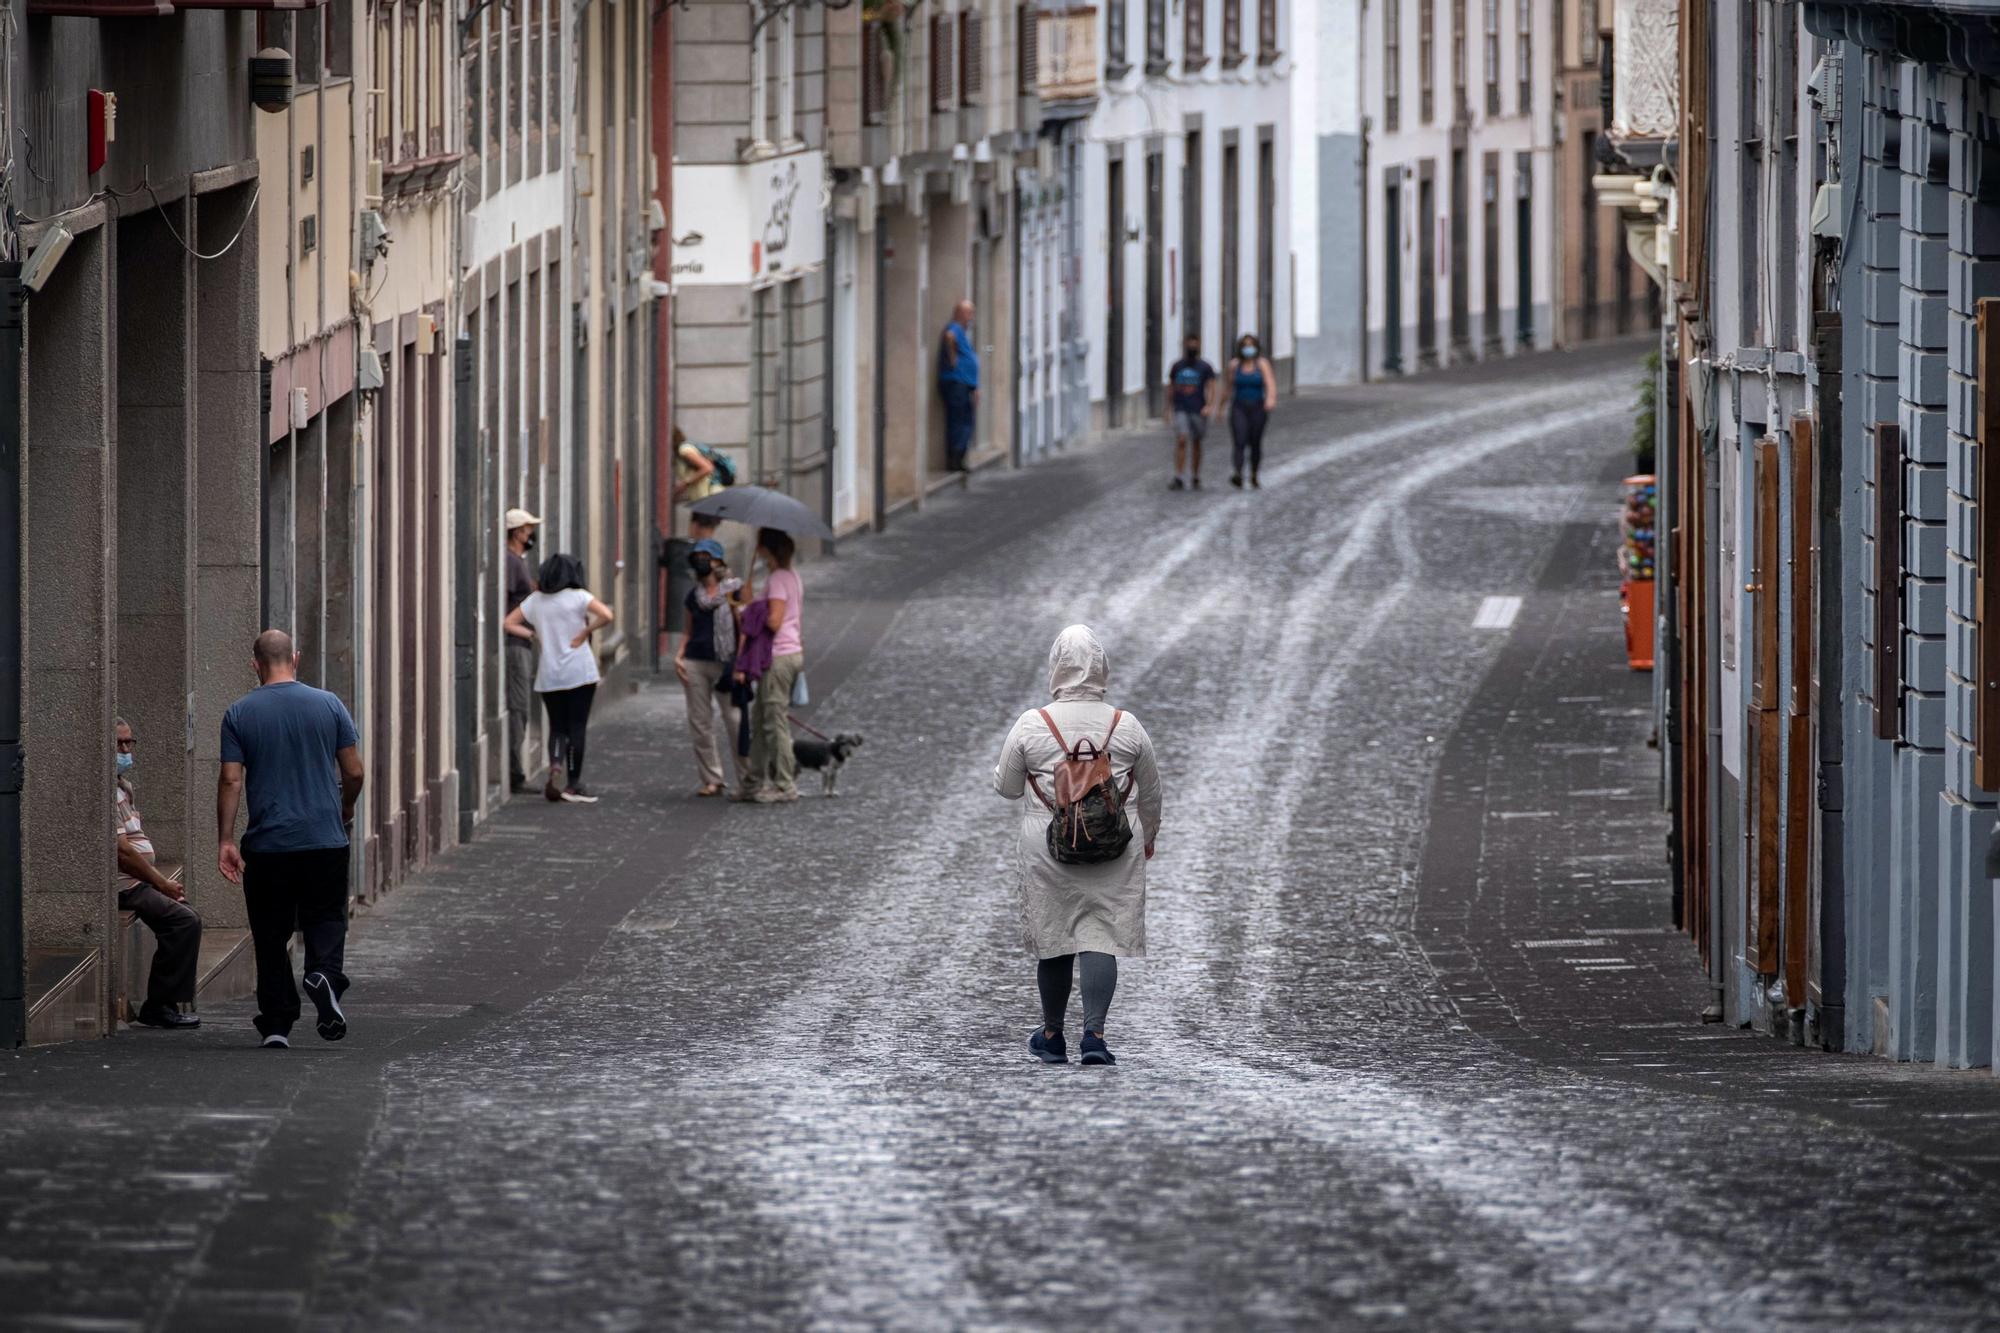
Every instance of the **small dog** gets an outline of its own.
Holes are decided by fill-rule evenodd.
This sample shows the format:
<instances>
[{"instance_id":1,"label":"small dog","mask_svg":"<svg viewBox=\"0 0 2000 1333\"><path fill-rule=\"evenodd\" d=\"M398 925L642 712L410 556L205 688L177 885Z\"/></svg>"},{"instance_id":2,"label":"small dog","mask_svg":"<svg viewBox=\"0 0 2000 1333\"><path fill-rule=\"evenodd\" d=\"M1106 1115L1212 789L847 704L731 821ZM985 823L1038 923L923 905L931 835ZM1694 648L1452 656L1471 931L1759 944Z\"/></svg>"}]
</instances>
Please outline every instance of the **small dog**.
<instances>
[{"instance_id":1,"label":"small dog","mask_svg":"<svg viewBox=\"0 0 2000 1333\"><path fill-rule=\"evenodd\" d=\"M822 795L829 798L837 796L837 782L840 771L851 755L863 745L865 739L860 734L838 733L829 742L802 736L794 737L793 746L797 766L819 771L822 775Z\"/></svg>"}]
</instances>

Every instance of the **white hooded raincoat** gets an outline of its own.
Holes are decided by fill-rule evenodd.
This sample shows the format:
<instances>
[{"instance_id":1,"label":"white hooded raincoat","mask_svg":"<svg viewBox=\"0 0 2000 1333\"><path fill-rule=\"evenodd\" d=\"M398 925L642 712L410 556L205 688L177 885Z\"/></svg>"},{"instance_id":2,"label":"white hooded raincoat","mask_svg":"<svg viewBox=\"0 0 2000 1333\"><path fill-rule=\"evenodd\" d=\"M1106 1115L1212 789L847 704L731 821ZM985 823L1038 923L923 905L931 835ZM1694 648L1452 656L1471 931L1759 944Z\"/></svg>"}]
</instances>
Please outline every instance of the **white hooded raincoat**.
<instances>
[{"instance_id":1,"label":"white hooded raincoat","mask_svg":"<svg viewBox=\"0 0 2000 1333\"><path fill-rule=\"evenodd\" d=\"M1129 776L1135 780L1127 810L1133 826L1134 839L1120 860L1094 865L1064 865L1049 856L1045 834L1053 814L1026 786L1031 773L1046 794L1052 792L1052 771L1064 752L1036 709L1021 714L1007 738L993 779L999 795L1022 803L1017 835L1018 874L1028 946L1041 959L1088 950L1135 958L1145 954L1145 849L1157 833L1162 803L1162 787L1151 739L1129 711L1120 721L1109 748L1113 776L1122 792ZM1102 746L1115 709L1105 701L1109 661L1091 629L1078 624L1062 631L1049 653L1050 715L1070 745L1086 738Z\"/></svg>"}]
</instances>

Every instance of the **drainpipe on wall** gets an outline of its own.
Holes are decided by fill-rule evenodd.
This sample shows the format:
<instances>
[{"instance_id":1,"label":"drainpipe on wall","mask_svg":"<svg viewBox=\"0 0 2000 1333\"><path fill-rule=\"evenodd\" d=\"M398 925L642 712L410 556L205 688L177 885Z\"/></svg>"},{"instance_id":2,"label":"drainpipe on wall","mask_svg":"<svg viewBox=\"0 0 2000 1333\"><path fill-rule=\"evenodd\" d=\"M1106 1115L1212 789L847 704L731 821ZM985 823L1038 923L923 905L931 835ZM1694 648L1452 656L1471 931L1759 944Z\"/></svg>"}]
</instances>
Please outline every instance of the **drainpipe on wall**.
<instances>
[{"instance_id":1,"label":"drainpipe on wall","mask_svg":"<svg viewBox=\"0 0 2000 1333\"><path fill-rule=\"evenodd\" d=\"M22 578L21 531L23 319L25 291L20 282L20 262L0 262L0 1048L23 1045L26 1034L24 884L22 812L25 755L22 743Z\"/></svg>"},{"instance_id":2,"label":"drainpipe on wall","mask_svg":"<svg viewBox=\"0 0 2000 1333\"><path fill-rule=\"evenodd\" d=\"M826 262L822 265L823 287L822 391L821 396L822 433L821 499L822 517L830 531L835 526L834 495L835 450L841 442L836 439L833 380L835 372L834 344L836 295L834 287L839 275L837 256L838 237L834 212L829 208L824 225ZM824 544L825 554L835 553L835 539L828 539Z\"/></svg>"},{"instance_id":3,"label":"drainpipe on wall","mask_svg":"<svg viewBox=\"0 0 2000 1333\"><path fill-rule=\"evenodd\" d=\"M651 19L651 150L657 176L657 195L666 225L653 235L652 274L658 286L652 304L653 462L653 531L655 540L654 611L650 634L651 668L657 673L664 653L670 610L668 595L669 572L663 565L665 539L674 533L672 432L673 428L671 296L662 292L671 282L671 252L673 231L672 164L674 113L672 18L675 5L659 4Z\"/></svg>"},{"instance_id":4,"label":"drainpipe on wall","mask_svg":"<svg viewBox=\"0 0 2000 1333\"><path fill-rule=\"evenodd\" d=\"M258 462L259 552L259 632L272 625L268 573L271 568L271 534L267 511L269 495L270 461L270 428L274 363L269 357L259 356L259 415L256 438Z\"/></svg>"},{"instance_id":5,"label":"drainpipe on wall","mask_svg":"<svg viewBox=\"0 0 2000 1333\"><path fill-rule=\"evenodd\" d=\"M885 492L886 482L886 346L885 299L889 246L888 229L879 209L875 224L874 288L873 447L873 528L878 532L885 530L887 513Z\"/></svg>"},{"instance_id":6,"label":"drainpipe on wall","mask_svg":"<svg viewBox=\"0 0 2000 1333\"><path fill-rule=\"evenodd\" d=\"M454 615L454 682L456 718L455 759L458 775L458 841L469 842L484 790L476 749L477 718L478 580L478 551L487 537L487 526L479 521L480 502L478 433L475 418L472 339L461 336L454 341L455 444L454 477L456 538L454 545L456 595ZM506 743L516 745L519 739L509 736Z\"/></svg>"}]
</instances>

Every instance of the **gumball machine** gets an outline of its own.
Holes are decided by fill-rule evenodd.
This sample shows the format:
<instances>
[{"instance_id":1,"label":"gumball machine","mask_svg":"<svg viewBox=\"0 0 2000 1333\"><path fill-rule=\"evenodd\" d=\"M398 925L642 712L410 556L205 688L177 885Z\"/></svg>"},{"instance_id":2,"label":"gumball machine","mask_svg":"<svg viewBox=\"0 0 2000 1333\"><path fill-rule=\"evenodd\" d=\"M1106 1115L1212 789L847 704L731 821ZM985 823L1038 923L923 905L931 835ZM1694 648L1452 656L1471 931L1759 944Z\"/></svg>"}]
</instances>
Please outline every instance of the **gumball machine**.
<instances>
[{"instance_id":1,"label":"gumball machine","mask_svg":"<svg viewBox=\"0 0 2000 1333\"><path fill-rule=\"evenodd\" d=\"M1654 613L1657 493L1656 477L1652 475L1637 475L1624 478L1619 555L1621 579L1621 601L1629 666L1635 670L1652 670L1654 659Z\"/></svg>"}]
</instances>

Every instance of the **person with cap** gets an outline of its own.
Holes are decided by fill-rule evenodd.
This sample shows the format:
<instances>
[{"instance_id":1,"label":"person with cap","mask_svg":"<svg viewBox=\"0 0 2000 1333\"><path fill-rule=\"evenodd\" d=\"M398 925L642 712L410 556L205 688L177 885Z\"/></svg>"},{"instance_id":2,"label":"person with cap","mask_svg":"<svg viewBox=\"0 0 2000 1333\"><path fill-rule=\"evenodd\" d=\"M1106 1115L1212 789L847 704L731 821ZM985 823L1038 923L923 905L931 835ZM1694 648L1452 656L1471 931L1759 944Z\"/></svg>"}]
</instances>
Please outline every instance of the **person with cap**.
<instances>
[{"instance_id":1,"label":"person with cap","mask_svg":"<svg viewBox=\"0 0 2000 1333\"><path fill-rule=\"evenodd\" d=\"M510 728L507 746L511 791L518 794L530 790L521 753L527 741L537 660L534 639L505 634L506 701ZM526 509L518 507L508 509L504 518L506 530L506 556L505 615L511 614L537 587L526 559L526 553L533 548L540 519Z\"/></svg>"},{"instance_id":2,"label":"person with cap","mask_svg":"<svg viewBox=\"0 0 2000 1333\"><path fill-rule=\"evenodd\" d=\"M736 618L732 595L742 587L742 580L730 574L723 545L712 536L694 542L688 561L697 582L684 599L688 626L673 663L684 689L689 728L700 778L696 796L710 799L727 791L716 723L718 709L738 784L742 783L748 765L741 738L741 712L731 693L731 665L735 656Z\"/></svg>"}]
</instances>

